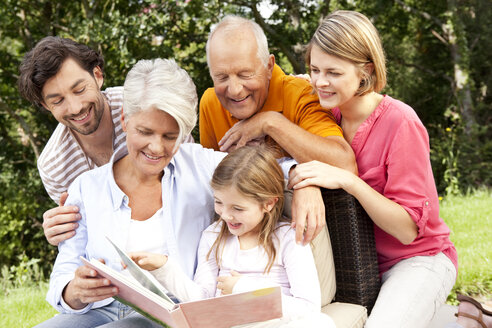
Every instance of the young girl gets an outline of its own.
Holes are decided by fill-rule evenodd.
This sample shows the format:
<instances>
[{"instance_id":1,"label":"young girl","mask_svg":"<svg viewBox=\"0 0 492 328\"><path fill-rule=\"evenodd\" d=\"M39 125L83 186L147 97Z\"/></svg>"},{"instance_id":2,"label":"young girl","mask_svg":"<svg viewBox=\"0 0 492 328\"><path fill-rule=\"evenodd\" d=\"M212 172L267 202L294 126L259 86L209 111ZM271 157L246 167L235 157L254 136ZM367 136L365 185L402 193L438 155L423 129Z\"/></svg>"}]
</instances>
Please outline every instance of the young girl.
<instances>
[{"instance_id":1,"label":"young girl","mask_svg":"<svg viewBox=\"0 0 492 328\"><path fill-rule=\"evenodd\" d=\"M290 185L297 189L311 184L329 188L342 188L357 198L375 224L375 235L382 286L377 300L365 327L427 327L437 308L444 302L456 279L457 255L455 248L449 238L449 229L439 216L439 202L429 158L429 142L426 130L413 109L407 105L386 95L378 94L386 84L385 59L378 33L370 21L360 13L348 11L336 11L328 16L318 28L308 46L307 59L311 72L311 81L323 107L331 110L344 131L344 136L354 150L359 172L357 176L348 171L318 162L311 162L298 165L292 173Z\"/></svg>"},{"instance_id":2,"label":"young girl","mask_svg":"<svg viewBox=\"0 0 492 328\"><path fill-rule=\"evenodd\" d=\"M269 322L268 327L297 324L309 327L334 327L330 317L320 314L320 290L316 269L310 247L300 246L295 243L295 232L282 217L284 181L283 173L273 155L264 147L252 147L246 146L227 155L215 170L211 183L215 200L215 210L220 218L203 232L198 251L198 265L193 282L183 275L174 258L156 254L142 253L131 253L130 256L143 268L149 270L170 291L182 301L188 301L253 290L269 286L280 286L282 291L282 304L284 317L281 321Z\"/></svg>"}]
</instances>

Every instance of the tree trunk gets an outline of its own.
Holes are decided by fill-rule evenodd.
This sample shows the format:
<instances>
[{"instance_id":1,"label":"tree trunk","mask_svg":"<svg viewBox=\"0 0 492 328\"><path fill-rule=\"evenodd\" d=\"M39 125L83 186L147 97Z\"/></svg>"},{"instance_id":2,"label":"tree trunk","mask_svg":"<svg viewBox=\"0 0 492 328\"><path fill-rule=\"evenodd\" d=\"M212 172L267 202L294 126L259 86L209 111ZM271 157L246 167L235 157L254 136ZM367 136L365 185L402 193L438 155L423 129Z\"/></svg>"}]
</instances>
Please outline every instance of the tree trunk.
<instances>
[{"instance_id":1,"label":"tree trunk","mask_svg":"<svg viewBox=\"0 0 492 328\"><path fill-rule=\"evenodd\" d=\"M463 121L466 127L466 132L469 133L476 122L473 112L473 103L471 93L470 64L470 52L468 46L463 23L459 17L455 0L447 0L449 15L447 23L443 25L443 29L446 34L451 55L453 61L454 75L454 92Z\"/></svg>"},{"instance_id":2,"label":"tree trunk","mask_svg":"<svg viewBox=\"0 0 492 328\"><path fill-rule=\"evenodd\" d=\"M431 32L435 36L448 47L452 58L454 78L452 85L453 92L463 121L466 127L466 133L469 134L473 126L476 122L473 112L473 103L471 94L470 63L470 50L467 43L466 34L463 23L458 14L458 10L456 0L447 0L448 11L445 13L448 18L446 23L424 11L418 10L406 4L401 0L394 0L408 12L412 12L434 22L442 31L445 36L440 36L436 31Z\"/></svg>"}]
</instances>

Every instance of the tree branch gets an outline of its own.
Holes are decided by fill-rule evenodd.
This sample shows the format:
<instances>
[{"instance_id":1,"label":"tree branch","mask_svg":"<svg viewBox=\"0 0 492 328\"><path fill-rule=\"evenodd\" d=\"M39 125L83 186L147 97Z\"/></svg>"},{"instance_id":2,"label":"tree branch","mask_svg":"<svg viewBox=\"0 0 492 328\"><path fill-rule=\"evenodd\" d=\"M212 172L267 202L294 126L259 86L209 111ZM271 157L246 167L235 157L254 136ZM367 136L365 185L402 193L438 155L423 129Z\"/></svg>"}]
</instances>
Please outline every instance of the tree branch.
<instances>
[{"instance_id":1,"label":"tree branch","mask_svg":"<svg viewBox=\"0 0 492 328\"><path fill-rule=\"evenodd\" d=\"M431 32L434 36L444 44L447 46L449 45L449 42L437 32L433 29L432 28Z\"/></svg>"},{"instance_id":2,"label":"tree branch","mask_svg":"<svg viewBox=\"0 0 492 328\"><path fill-rule=\"evenodd\" d=\"M442 27L443 23L441 20L436 17L435 17L424 11L418 10L406 4L401 0L395 0L395 2L399 4L405 10L421 16L426 19L432 21L436 24Z\"/></svg>"},{"instance_id":3,"label":"tree branch","mask_svg":"<svg viewBox=\"0 0 492 328\"><path fill-rule=\"evenodd\" d=\"M438 18L429 14L429 13L414 8L406 4L401 0L395 0L395 2L399 4L405 11L413 13L433 22L437 25L445 32L446 32L446 27L444 23ZM447 45L449 45L449 40L448 40L437 32L438 31L432 30L431 29L431 33L442 42Z\"/></svg>"},{"instance_id":4,"label":"tree branch","mask_svg":"<svg viewBox=\"0 0 492 328\"><path fill-rule=\"evenodd\" d=\"M287 58L291 64L293 68L294 72L299 73L303 72L303 70L291 48L286 45L286 43L282 42L281 38L270 25L266 23L258 10L257 11L256 3L252 2L247 5L252 11L255 20L262 28L265 32L267 34L273 39L277 41L276 45L277 45Z\"/></svg>"},{"instance_id":5,"label":"tree branch","mask_svg":"<svg viewBox=\"0 0 492 328\"><path fill-rule=\"evenodd\" d=\"M448 75L436 72L428 68L414 63L410 63L406 62L403 58L393 58L392 61L395 61L403 66L415 68L424 72L430 75L435 76L441 77L449 82L453 85L454 83L454 79Z\"/></svg>"}]
</instances>

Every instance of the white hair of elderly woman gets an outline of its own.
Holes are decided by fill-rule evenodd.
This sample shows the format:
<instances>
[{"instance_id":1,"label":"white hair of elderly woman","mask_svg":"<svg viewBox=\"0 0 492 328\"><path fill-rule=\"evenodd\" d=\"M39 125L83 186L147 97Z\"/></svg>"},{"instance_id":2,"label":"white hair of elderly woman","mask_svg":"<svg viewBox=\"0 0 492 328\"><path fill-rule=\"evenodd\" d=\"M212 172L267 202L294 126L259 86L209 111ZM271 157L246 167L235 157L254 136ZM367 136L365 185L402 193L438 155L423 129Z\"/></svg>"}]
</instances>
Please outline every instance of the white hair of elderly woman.
<instances>
[{"instance_id":1,"label":"white hair of elderly woman","mask_svg":"<svg viewBox=\"0 0 492 328\"><path fill-rule=\"evenodd\" d=\"M131 116L139 112L152 109L157 109L166 112L176 120L180 130L176 144L177 148L191 132L197 121L197 109L198 99L195 85L186 71L178 66L176 62L172 59L162 59L158 58L151 60L139 60L128 73L124 82L123 103L123 110L126 120L131 118Z\"/></svg>"}]
</instances>

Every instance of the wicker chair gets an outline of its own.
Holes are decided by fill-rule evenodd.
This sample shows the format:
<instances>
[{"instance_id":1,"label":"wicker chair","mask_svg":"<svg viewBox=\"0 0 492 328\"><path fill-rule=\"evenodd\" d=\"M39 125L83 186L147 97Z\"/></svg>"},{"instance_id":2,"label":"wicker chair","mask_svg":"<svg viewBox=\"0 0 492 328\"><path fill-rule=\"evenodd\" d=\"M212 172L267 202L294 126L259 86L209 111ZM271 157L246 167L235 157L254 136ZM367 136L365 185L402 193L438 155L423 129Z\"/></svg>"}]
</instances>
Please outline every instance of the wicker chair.
<instances>
[{"instance_id":1,"label":"wicker chair","mask_svg":"<svg viewBox=\"0 0 492 328\"><path fill-rule=\"evenodd\" d=\"M317 265L319 278L322 289L322 311L330 315L338 328L364 327L363 326L374 304L380 289L380 284L377 259L374 238L373 223L359 203L354 197L342 190L329 190L323 189L322 194L325 206L327 227L312 243L313 254Z\"/></svg>"},{"instance_id":2,"label":"wicker chair","mask_svg":"<svg viewBox=\"0 0 492 328\"><path fill-rule=\"evenodd\" d=\"M327 224L331 242L336 274L336 284L337 288L335 300L339 302L355 303L364 306L370 312L376 300L380 287L379 272L374 237L373 223L357 200L351 195L342 190L323 190L322 193L325 206Z\"/></svg>"}]
</instances>

